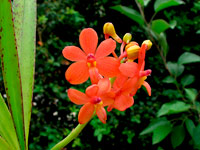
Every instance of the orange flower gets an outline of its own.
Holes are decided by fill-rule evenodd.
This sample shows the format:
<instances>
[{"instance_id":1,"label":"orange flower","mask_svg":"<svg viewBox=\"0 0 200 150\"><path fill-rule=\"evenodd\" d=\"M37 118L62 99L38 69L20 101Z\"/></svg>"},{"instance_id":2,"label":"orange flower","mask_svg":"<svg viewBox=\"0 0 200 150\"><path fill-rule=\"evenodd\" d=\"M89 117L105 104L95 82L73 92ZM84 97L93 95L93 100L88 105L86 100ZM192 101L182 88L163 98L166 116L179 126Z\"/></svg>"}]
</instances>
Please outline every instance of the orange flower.
<instances>
[{"instance_id":1,"label":"orange flower","mask_svg":"<svg viewBox=\"0 0 200 150\"><path fill-rule=\"evenodd\" d=\"M149 95L150 97L151 95L151 88L149 84L145 81L143 80L146 80L147 76L151 74L151 70L150 69L146 70L144 70L145 62L145 55L147 48L148 50L148 45L144 43L140 49L139 51L138 58L138 64L134 62L127 62L120 65L119 69L123 75L124 75L131 78L129 80L128 82L133 82L132 87L128 88L131 89L132 89L131 94L133 97L137 91L141 86L142 84L146 88ZM135 82L136 81L138 82Z\"/></svg>"},{"instance_id":2,"label":"orange flower","mask_svg":"<svg viewBox=\"0 0 200 150\"><path fill-rule=\"evenodd\" d=\"M105 111L104 107L109 105L113 103L113 99L109 98L110 97L105 96L111 89L111 85L109 80L108 78L104 78L104 79L99 80L98 84L94 84L90 86L87 88L85 93L80 92L80 91L73 89L69 89L68 92L68 96L70 100L74 103L78 105L83 105L83 106L80 110L79 114L78 115L78 120L80 124L84 124L88 122L90 120L94 113L95 112L102 123L106 123L107 117L106 111Z\"/></svg>"},{"instance_id":3,"label":"orange flower","mask_svg":"<svg viewBox=\"0 0 200 150\"><path fill-rule=\"evenodd\" d=\"M122 111L123 111L130 107L134 104L134 100L132 96L130 95L132 84L135 84L132 79L132 82L129 82L128 78L126 76L120 75L119 75L114 82L113 87L110 93L109 92L109 96L113 98L114 100L114 101L110 106L109 104L108 111L110 111L114 108L119 110Z\"/></svg>"},{"instance_id":4,"label":"orange flower","mask_svg":"<svg viewBox=\"0 0 200 150\"><path fill-rule=\"evenodd\" d=\"M114 40L110 39L105 40L101 42L97 49L98 38L97 34L92 28L88 28L82 30L79 37L80 45L82 47L83 51L79 48L75 46L66 46L63 50L63 56L67 59L73 61L77 61L71 65L70 66L67 70L65 74L66 79L72 84L79 84L84 82L88 79L89 75L93 84L98 82L102 77L101 75L105 76L106 77L112 77L116 76L119 72L119 68L120 62L116 59L112 57L105 57L107 56L114 51L116 47L116 43Z\"/></svg>"}]
</instances>

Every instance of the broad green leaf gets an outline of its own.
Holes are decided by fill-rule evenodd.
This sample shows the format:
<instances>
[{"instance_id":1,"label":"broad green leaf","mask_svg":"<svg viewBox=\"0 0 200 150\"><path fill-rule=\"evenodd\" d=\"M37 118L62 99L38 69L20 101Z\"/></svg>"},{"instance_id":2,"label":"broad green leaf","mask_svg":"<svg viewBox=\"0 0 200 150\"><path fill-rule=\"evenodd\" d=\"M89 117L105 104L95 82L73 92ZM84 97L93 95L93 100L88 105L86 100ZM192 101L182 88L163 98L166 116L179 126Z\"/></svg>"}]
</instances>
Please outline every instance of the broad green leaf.
<instances>
[{"instance_id":1,"label":"broad green leaf","mask_svg":"<svg viewBox=\"0 0 200 150\"><path fill-rule=\"evenodd\" d=\"M25 126L26 142L28 145L28 139L30 122L31 116L32 98L33 90L34 78L35 58L35 44L36 24L36 1L34 0L14 0L13 4L14 18L14 22L16 37L19 59L21 78L22 88L23 98L24 118Z\"/></svg>"},{"instance_id":2,"label":"broad green leaf","mask_svg":"<svg viewBox=\"0 0 200 150\"><path fill-rule=\"evenodd\" d=\"M140 134L141 135L147 134L152 132L157 128L160 126L161 126L171 123L165 118L159 118L150 123L148 127L143 130Z\"/></svg>"},{"instance_id":3,"label":"broad green leaf","mask_svg":"<svg viewBox=\"0 0 200 150\"><path fill-rule=\"evenodd\" d=\"M186 88L184 89L186 93L186 97L191 101L194 101L195 100L198 93L198 91L196 89L192 88Z\"/></svg>"},{"instance_id":4,"label":"broad green leaf","mask_svg":"<svg viewBox=\"0 0 200 150\"><path fill-rule=\"evenodd\" d=\"M197 55L193 53L189 52L186 52L182 54L178 59L178 63L181 64L186 64L200 62L200 56Z\"/></svg>"},{"instance_id":5,"label":"broad green leaf","mask_svg":"<svg viewBox=\"0 0 200 150\"><path fill-rule=\"evenodd\" d=\"M166 36L163 32L158 35L158 40L160 47L161 45L161 49L163 52L164 56L167 56L168 50L168 45L166 37Z\"/></svg>"},{"instance_id":6,"label":"broad green leaf","mask_svg":"<svg viewBox=\"0 0 200 150\"><path fill-rule=\"evenodd\" d=\"M188 131L191 136L192 137L193 137L193 133L195 126L192 120L190 119L186 119L185 123L187 131Z\"/></svg>"},{"instance_id":7,"label":"broad green leaf","mask_svg":"<svg viewBox=\"0 0 200 150\"><path fill-rule=\"evenodd\" d=\"M163 104L157 114L158 117L165 115L175 114L179 113L184 112L190 109L190 105L185 103L181 101L174 101L172 102L171 102Z\"/></svg>"},{"instance_id":8,"label":"broad green leaf","mask_svg":"<svg viewBox=\"0 0 200 150\"><path fill-rule=\"evenodd\" d=\"M176 77L180 76L183 72L184 70L184 66L180 64L169 62L167 64L168 70L169 68L170 73Z\"/></svg>"},{"instance_id":9,"label":"broad green leaf","mask_svg":"<svg viewBox=\"0 0 200 150\"><path fill-rule=\"evenodd\" d=\"M176 6L183 4L185 3L181 0L156 0L156 2L154 4L154 8L155 12L158 12L169 7Z\"/></svg>"},{"instance_id":10,"label":"broad green leaf","mask_svg":"<svg viewBox=\"0 0 200 150\"><path fill-rule=\"evenodd\" d=\"M185 138L185 130L183 126L181 125L177 125L179 126L174 127L171 134L171 141L173 148L175 148L180 145L181 145Z\"/></svg>"},{"instance_id":11,"label":"broad green leaf","mask_svg":"<svg viewBox=\"0 0 200 150\"><path fill-rule=\"evenodd\" d=\"M172 76L168 76L162 80L162 82L167 83L175 83L176 81Z\"/></svg>"},{"instance_id":12,"label":"broad green leaf","mask_svg":"<svg viewBox=\"0 0 200 150\"><path fill-rule=\"evenodd\" d=\"M3 139L0 135L0 150L15 150L5 141L7 140Z\"/></svg>"},{"instance_id":13,"label":"broad green leaf","mask_svg":"<svg viewBox=\"0 0 200 150\"><path fill-rule=\"evenodd\" d=\"M156 144L160 142L167 137L167 136L172 130L172 126L169 122L163 125L158 127L153 131L152 144Z\"/></svg>"},{"instance_id":14,"label":"broad green leaf","mask_svg":"<svg viewBox=\"0 0 200 150\"><path fill-rule=\"evenodd\" d=\"M152 23L151 27L153 31L159 34L162 32L163 32L169 28L170 28L170 26L165 20L161 19L156 19L158 20L153 20Z\"/></svg>"},{"instance_id":15,"label":"broad green leaf","mask_svg":"<svg viewBox=\"0 0 200 150\"><path fill-rule=\"evenodd\" d=\"M4 81L4 85L5 87L12 116L16 130L20 145L21 149L21 150L25 150L25 138L23 112L23 105L22 94L21 85L20 74L18 56L16 44L15 39L14 27L12 15L11 1L5 0L1 0L0 11L0 52L1 58L2 72Z\"/></svg>"},{"instance_id":16,"label":"broad green leaf","mask_svg":"<svg viewBox=\"0 0 200 150\"><path fill-rule=\"evenodd\" d=\"M195 143L195 145L199 146L200 144L200 124L198 124L198 125L195 129L194 127L193 134L193 139Z\"/></svg>"},{"instance_id":17,"label":"broad green leaf","mask_svg":"<svg viewBox=\"0 0 200 150\"><path fill-rule=\"evenodd\" d=\"M181 80L181 83L183 87L184 87L193 83L195 79L195 76L193 75L188 75L184 76Z\"/></svg>"},{"instance_id":18,"label":"broad green leaf","mask_svg":"<svg viewBox=\"0 0 200 150\"><path fill-rule=\"evenodd\" d=\"M11 115L8 109L6 104L5 104L4 100L1 95L0 93L0 119L1 117L0 122L0 135L6 140L9 145L13 145L10 147L12 147L16 150L20 150L20 148L17 137L15 129Z\"/></svg>"},{"instance_id":19,"label":"broad green leaf","mask_svg":"<svg viewBox=\"0 0 200 150\"><path fill-rule=\"evenodd\" d=\"M123 14L139 24L142 25L144 24L144 21L141 15L135 10L131 8L125 6L119 5L115 5L117 6L112 6L111 8Z\"/></svg>"}]
</instances>

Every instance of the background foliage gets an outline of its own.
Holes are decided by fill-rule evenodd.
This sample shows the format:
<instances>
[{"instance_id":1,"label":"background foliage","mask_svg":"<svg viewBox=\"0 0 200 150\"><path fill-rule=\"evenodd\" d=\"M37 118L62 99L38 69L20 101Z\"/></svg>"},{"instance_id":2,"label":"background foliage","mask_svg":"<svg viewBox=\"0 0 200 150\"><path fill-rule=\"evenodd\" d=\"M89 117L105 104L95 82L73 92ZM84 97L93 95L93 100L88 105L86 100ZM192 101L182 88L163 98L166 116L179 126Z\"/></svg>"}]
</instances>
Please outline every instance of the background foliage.
<instances>
[{"instance_id":1,"label":"background foliage","mask_svg":"<svg viewBox=\"0 0 200 150\"><path fill-rule=\"evenodd\" d=\"M200 129L200 97L199 99L200 82L198 70L199 66L198 61L193 63L183 62L184 57L190 58L181 54L193 53L200 56L200 18L199 14L200 8L200 2L197 0L192 1L188 0L184 0L184 4L177 6L167 8L158 12L154 19L163 19L167 22L161 25L165 27L169 24L170 28L159 30L157 32L163 31L163 36L165 37L164 44L154 37L157 44L162 48L168 45L166 58L168 70L165 66L155 44L147 53L146 68L151 68L153 72L151 76L147 79L152 88L152 96L148 97L145 90L140 90L134 98L135 102L134 106L124 112L113 111L108 114L108 122L104 125L95 117L77 139L69 145L69 149L93 149L98 147L99 150L105 149L105 144L107 148L125 150L129 147L133 147L133 149L169 149L169 147L179 149L199 149L199 141ZM49 149L60 140L66 136L77 124L77 115L80 108L69 101L66 91L71 85L65 79L64 75L65 71L71 62L66 61L61 54L64 47L68 45L75 45L79 46L78 39L79 34L82 29L87 27L91 27L95 29L99 36L99 41L103 40L102 26L106 22L112 22L115 26L117 33L122 37L127 31L133 35L133 39L139 43L148 38L149 35L144 25L139 24L124 13L116 11L112 6L125 6L136 11L140 14L136 2L129 0L130 1L115 0L111 1L105 0L98 1L92 0L38 0L38 15L37 38L38 43L36 51L36 62L35 83L30 134L29 149L34 150ZM145 16L147 21L150 22L151 17L154 13L154 1L149 1L148 5L144 4ZM89 82L75 87L83 91ZM163 137L156 136L156 132L162 133ZM152 29L158 29L155 22ZM3 87L2 77L0 79L1 88ZM174 143L174 137L178 142ZM0 92L5 93L2 88ZM176 139L181 136L183 139ZM196 133L194 136L193 129ZM137 3L142 2L138 0Z\"/></svg>"}]
</instances>

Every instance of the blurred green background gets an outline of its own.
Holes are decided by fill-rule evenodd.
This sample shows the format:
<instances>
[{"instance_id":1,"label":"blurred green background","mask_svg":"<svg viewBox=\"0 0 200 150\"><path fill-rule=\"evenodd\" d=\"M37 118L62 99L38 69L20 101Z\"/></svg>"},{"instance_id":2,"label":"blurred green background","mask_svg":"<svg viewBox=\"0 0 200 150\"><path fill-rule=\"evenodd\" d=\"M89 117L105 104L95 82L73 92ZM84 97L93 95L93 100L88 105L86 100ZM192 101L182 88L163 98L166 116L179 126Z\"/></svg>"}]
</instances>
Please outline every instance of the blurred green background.
<instances>
[{"instance_id":1,"label":"blurred green background","mask_svg":"<svg viewBox=\"0 0 200 150\"><path fill-rule=\"evenodd\" d=\"M59 141L69 134L72 129L78 124L77 115L80 107L70 102L67 96L66 90L72 86L82 91L89 85L89 82L76 86L70 85L65 79L64 75L67 68L71 63L62 57L62 50L65 46L74 45L79 46L79 34L82 29L89 27L93 28L97 31L99 38L99 44L103 39L103 33L102 29L105 22L111 22L114 24L117 34L121 37L128 32L132 33L133 39L140 44L147 39L151 39L154 43L151 49L147 52L145 69L152 69L152 75L146 80L152 86L152 95L150 98L142 87L134 97L135 101L134 106L123 112L115 110L108 113L108 119L107 124L103 124L95 117L86 127L77 139L68 145L67 149L74 150L96 149L98 150L113 149L118 150L139 149L153 149L157 150L174 149L200 149L200 81L199 77L200 61L200 0L162 0L174 6L159 10L158 6L165 5L159 0L139 0L135 1L129 0L64 0L38 0L37 8L38 12L37 37L37 41L43 42L37 44L36 57L35 85L33 99L32 117L30 131L29 150L44 150L49 149ZM3 86L2 75L0 79L1 88ZM116 52L119 54L119 44ZM145 12L143 18L141 12ZM5 93L2 88L0 92Z\"/></svg>"}]
</instances>

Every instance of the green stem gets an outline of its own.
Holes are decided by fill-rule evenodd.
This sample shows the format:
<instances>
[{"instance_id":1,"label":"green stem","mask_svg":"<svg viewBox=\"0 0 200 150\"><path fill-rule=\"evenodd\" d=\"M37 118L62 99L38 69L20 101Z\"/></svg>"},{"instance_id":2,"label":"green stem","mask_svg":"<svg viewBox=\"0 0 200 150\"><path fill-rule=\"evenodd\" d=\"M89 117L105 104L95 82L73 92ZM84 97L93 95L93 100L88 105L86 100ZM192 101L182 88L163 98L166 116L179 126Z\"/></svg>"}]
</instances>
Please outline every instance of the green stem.
<instances>
[{"instance_id":1,"label":"green stem","mask_svg":"<svg viewBox=\"0 0 200 150\"><path fill-rule=\"evenodd\" d=\"M76 128L72 130L70 134L68 136L58 143L52 148L50 149L53 150L61 150L63 148L78 136L83 129L87 124L88 122L84 124L78 124Z\"/></svg>"}]
</instances>

